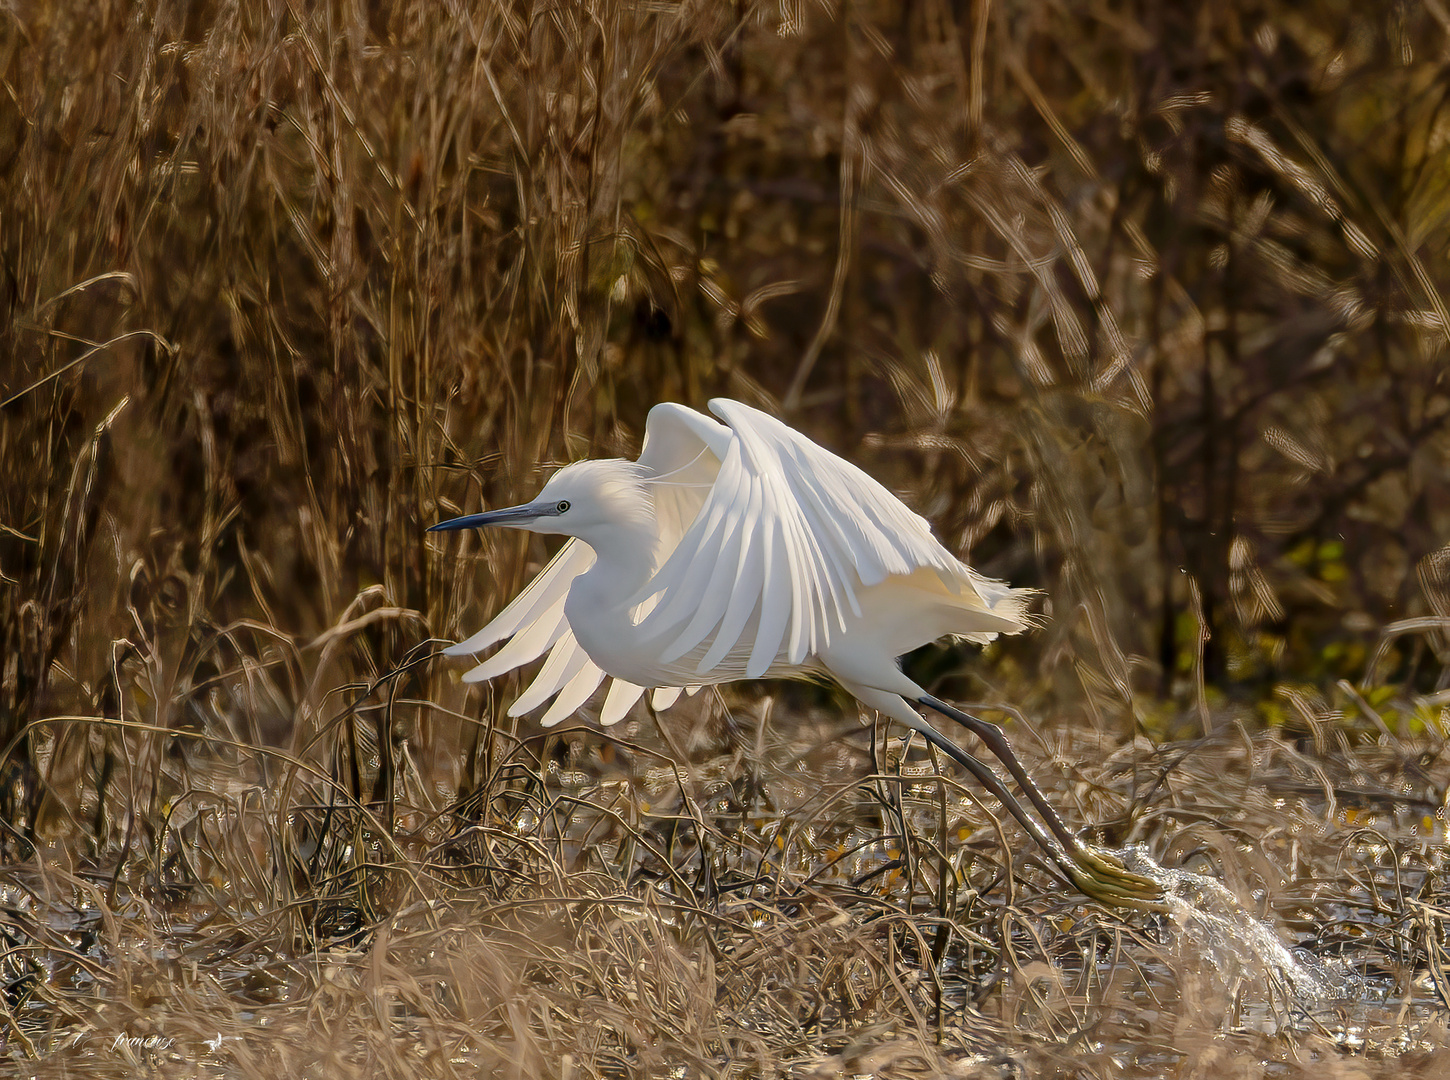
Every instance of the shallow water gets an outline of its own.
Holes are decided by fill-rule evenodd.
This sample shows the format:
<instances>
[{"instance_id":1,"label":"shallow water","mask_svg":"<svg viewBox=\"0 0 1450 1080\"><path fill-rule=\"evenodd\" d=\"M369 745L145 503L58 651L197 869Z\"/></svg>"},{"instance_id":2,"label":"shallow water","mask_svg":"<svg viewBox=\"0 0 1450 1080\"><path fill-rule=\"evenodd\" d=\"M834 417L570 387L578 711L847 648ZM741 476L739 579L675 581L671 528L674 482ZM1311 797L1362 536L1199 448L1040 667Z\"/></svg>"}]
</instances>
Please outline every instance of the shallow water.
<instances>
[{"instance_id":1,"label":"shallow water","mask_svg":"<svg viewBox=\"0 0 1450 1080\"><path fill-rule=\"evenodd\" d=\"M1262 984L1270 999L1280 998L1286 1011L1308 1012L1331 1001L1359 1000L1365 992L1364 981L1342 962L1325 961L1287 947L1270 924L1251 915L1221 881L1201 874L1162 867L1138 844L1117 853L1128 868L1153 880L1163 888L1169 918L1180 940L1177 947L1198 950L1224 981L1245 980L1251 985Z\"/></svg>"}]
</instances>

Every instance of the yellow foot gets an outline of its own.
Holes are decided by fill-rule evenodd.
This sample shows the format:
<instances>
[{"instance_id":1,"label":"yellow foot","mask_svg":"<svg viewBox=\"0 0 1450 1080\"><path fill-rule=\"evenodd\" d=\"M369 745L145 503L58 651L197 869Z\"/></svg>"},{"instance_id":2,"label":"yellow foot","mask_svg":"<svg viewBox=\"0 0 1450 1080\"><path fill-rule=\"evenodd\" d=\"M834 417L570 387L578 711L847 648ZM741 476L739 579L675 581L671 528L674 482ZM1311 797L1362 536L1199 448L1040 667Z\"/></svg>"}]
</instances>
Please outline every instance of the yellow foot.
<instances>
[{"instance_id":1,"label":"yellow foot","mask_svg":"<svg viewBox=\"0 0 1450 1080\"><path fill-rule=\"evenodd\" d=\"M1106 905L1141 910L1159 911L1166 910L1163 887L1150 878L1129 870L1118 856L1108 851L1080 844L1075 851L1068 854L1068 863L1064 868L1075 886L1084 894Z\"/></svg>"}]
</instances>

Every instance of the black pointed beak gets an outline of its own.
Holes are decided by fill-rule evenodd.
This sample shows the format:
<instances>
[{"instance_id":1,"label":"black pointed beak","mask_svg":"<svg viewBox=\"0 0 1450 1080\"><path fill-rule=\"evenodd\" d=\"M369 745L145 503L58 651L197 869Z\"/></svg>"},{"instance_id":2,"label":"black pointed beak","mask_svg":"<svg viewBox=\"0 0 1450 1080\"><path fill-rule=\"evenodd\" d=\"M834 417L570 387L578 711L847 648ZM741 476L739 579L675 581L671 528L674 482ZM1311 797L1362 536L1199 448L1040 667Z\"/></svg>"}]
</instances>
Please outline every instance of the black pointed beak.
<instances>
[{"instance_id":1,"label":"black pointed beak","mask_svg":"<svg viewBox=\"0 0 1450 1080\"><path fill-rule=\"evenodd\" d=\"M545 508L534 503L463 516L443 521L429 527L427 531L432 532L473 529L491 526L524 527L541 517L551 516L552 506Z\"/></svg>"}]
</instances>

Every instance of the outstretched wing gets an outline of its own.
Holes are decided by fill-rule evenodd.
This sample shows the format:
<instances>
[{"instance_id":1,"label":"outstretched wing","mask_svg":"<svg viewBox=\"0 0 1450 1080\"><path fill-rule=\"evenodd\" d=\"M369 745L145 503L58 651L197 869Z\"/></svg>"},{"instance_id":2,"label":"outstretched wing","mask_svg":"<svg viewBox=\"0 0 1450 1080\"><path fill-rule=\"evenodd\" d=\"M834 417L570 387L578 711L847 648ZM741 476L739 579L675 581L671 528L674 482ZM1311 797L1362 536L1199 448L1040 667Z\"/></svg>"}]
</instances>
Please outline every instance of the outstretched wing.
<instances>
[{"instance_id":1,"label":"outstretched wing","mask_svg":"<svg viewBox=\"0 0 1450 1080\"><path fill-rule=\"evenodd\" d=\"M485 682L534 660L548 651L549 657L529 687L509 708L508 715L517 716L536 708L551 696L559 695L542 722L548 727L561 721L583 704L601 684L605 674L591 662L575 639L564 612L564 603L573 579L590 568L596 559L593 550L572 538L509 605L484 627L469 638L444 650L446 656L474 655L501 640L508 639L502 649L462 676L465 683ZM606 712L617 722L644 690L633 686L634 693L630 698L612 688L606 699Z\"/></svg>"},{"instance_id":2,"label":"outstretched wing","mask_svg":"<svg viewBox=\"0 0 1450 1080\"><path fill-rule=\"evenodd\" d=\"M782 655L793 666L822 649L846 624L847 612L862 614L855 590L924 568L934 569L952 593L960 592L962 565L932 536L929 525L871 477L765 413L731 400L713 399L709 408L729 425L730 441L723 449L714 482L663 565L640 595L645 605L654 604L638 626L644 639L661 642L660 662L669 664L709 643L695 670L704 677L728 657L736 664L748 648L743 671L746 678L761 677Z\"/></svg>"},{"instance_id":3,"label":"outstretched wing","mask_svg":"<svg viewBox=\"0 0 1450 1080\"><path fill-rule=\"evenodd\" d=\"M729 428L690 408L674 403L664 403L653 406L647 418L645 439L637 462L647 470L646 479L652 499L659 535L659 550L666 555L673 551L697 517L716 481L720 466L735 438Z\"/></svg>"},{"instance_id":4,"label":"outstretched wing","mask_svg":"<svg viewBox=\"0 0 1450 1080\"><path fill-rule=\"evenodd\" d=\"M466 682L486 681L538 657L554 645L568 628L564 615L564 601L574 578L588 569L595 560L594 551L576 539L570 539L555 556L503 610L481 629L467 639L445 649L444 654L450 656L475 655L489 646L505 639L511 639L499 652L463 676Z\"/></svg>"},{"instance_id":5,"label":"outstretched wing","mask_svg":"<svg viewBox=\"0 0 1450 1080\"><path fill-rule=\"evenodd\" d=\"M474 655L506 638L504 647L462 677L468 683L487 681L548 654L534 681L508 709L509 716L523 715L556 697L540 723L547 727L561 722L583 705L607 676L578 645L563 609L572 581L595 563L595 552L579 540L571 539L510 604L476 634L444 650L449 656ZM718 470L719 458L733 438L727 428L691 409L675 404L661 404L651 409L639 462L650 470L656 515L662 534L661 550L669 552L693 521ZM619 722L647 688L614 677L605 696L599 719L603 727ZM658 711L673 705L685 687L655 687L651 702Z\"/></svg>"}]
</instances>

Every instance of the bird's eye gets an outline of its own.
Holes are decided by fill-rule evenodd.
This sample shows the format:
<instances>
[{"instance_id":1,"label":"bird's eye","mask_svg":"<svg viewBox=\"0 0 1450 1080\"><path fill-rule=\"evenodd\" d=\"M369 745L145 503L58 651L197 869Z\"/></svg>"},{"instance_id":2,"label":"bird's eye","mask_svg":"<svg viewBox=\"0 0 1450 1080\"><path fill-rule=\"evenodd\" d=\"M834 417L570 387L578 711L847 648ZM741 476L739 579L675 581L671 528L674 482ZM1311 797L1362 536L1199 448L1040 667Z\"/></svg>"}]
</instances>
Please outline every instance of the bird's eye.
<instances>
[{"instance_id":1,"label":"bird's eye","mask_svg":"<svg viewBox=\"0 0 1450 1080\"><path fill-rule=\"evenodd\" d=\"M556 504L556 511L558 514L562 514L566 512L570 509L570 503L566 500L562 500Z\"/></svg>"}]
</instances>

